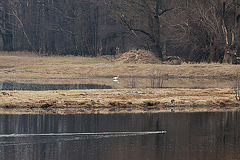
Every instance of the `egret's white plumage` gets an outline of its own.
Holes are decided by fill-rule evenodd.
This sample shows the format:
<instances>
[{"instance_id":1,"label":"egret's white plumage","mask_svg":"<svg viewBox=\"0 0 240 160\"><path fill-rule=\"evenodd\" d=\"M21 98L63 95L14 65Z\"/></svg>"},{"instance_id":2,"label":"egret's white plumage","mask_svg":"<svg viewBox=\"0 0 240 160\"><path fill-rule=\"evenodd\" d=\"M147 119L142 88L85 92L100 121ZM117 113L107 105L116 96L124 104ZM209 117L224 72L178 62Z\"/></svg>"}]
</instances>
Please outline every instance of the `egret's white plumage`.
<instances>
[{"instance_id":1,"label":"egret's white plumage","mask_svg":"<svg viewBox=\"0 0 240 160\"><path fill-rule=\"evenodd\" d=\"M119 76L119 75L115 77L113 77L113 80L118 80Z\"/></svg>"}]
</instances>

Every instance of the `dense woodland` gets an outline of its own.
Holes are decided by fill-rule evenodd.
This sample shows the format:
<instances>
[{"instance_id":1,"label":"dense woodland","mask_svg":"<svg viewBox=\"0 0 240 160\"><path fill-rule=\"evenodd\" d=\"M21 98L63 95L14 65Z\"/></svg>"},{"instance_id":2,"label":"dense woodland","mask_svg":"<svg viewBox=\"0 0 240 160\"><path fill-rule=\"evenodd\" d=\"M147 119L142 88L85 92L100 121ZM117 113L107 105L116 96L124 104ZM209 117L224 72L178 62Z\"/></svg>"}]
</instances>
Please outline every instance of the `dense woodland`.
<instances>
[{"instance_id":1,"label":"dense woodland","mask_svg":"<svg viewBox=\"0 0 240 160\"><path fill-rule=\"evenodd\" d=\"M0 0L0 50L7 51L33 51L42 54L59 54L64 55L69 54L87 56L95 56L121 53L133 49L145 49L150 50L161 59L166 55L175 55L180 57L186 61L224 62L234 63L232 58L235 53L240 56L240 0Z\"/></svg>"}]
</instances>

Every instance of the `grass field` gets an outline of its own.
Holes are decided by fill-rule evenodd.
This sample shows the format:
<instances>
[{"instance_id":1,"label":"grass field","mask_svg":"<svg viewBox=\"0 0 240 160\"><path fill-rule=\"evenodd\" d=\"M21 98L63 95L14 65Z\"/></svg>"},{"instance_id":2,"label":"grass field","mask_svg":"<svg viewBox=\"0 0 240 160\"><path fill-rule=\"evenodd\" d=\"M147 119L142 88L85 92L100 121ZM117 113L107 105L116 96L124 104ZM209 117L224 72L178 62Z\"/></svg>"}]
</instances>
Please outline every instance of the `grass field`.
<instances>
[{"instance_id":1,"label":"grass field","mask_svg":"<svg viewBox=\"0 0 240 160\"><path fill-rule=\"evenodd\" d=\"M240 69L240 65L218 64L188 64L184 63L181 65L173 65L151 64L144 64L124 63L113 61L108 60L101 57L95 58L88 57L68 56L40 56L29 53L10 53L0 52L0 77L9 78L72 78L95 77L112 77L118 75L121 77L129 77L133 75L137 77L148 77L153 76L159 74L163 75L167 75L170 77L186 77L190 78L199 77L207 78L212 77L228 78L232 78L236 76Z\"/></svg>"}]
</instances>

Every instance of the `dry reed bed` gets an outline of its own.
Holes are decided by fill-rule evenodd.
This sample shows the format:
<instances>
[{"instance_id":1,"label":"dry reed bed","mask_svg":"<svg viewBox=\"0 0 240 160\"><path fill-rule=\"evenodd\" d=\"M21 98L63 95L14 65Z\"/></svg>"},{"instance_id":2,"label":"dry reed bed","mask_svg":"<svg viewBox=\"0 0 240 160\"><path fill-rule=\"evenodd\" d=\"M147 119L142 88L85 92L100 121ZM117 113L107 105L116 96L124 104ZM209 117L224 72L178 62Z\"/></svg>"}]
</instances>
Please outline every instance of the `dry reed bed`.
<instances>
[{"instance_id":1,"label":"dry reed bed","mask_svg":"<svg viewBox=\"0 0 240 160\"><path fill-rule=\"evenodd\" d=\"M47 114L52 114L56 113L59 114L96 113L106 114L113 113L140 113L175 112L188 112L211 111L230 111L240 109L239 101L235 100L235 92L231 89L117 89L97 90L81 90L59 91L2 91L0 98L0 113L13 113L36 114L42 113Z\"/></svg>"}]
</instances>

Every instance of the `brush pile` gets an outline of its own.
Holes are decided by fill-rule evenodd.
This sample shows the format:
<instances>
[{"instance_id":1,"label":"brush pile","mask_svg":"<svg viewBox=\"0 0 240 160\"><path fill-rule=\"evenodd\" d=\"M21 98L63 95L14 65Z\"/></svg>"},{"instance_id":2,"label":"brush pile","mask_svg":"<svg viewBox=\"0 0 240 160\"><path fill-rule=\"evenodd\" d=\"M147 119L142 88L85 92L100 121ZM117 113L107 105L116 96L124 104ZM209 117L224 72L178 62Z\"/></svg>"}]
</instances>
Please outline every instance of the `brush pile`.
<instances>
[{"instance_id":1,"label":"brush pile","mask_svg":"<svg viewBox=\"0 0 240 160\"><path fill-rule=\"evenodd\" d=\"M121 56L114 61L125 63L129 63L142 64L160 64L161 62L161 60L154 55L151 51L141 50L133 50L126 52L121 55L119 55Z\"/></svg>"}]
</instances>

